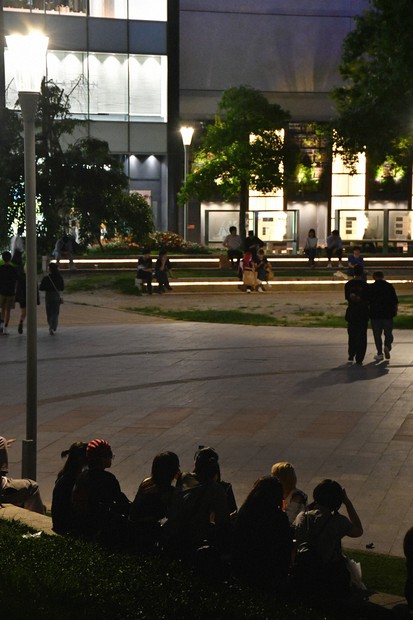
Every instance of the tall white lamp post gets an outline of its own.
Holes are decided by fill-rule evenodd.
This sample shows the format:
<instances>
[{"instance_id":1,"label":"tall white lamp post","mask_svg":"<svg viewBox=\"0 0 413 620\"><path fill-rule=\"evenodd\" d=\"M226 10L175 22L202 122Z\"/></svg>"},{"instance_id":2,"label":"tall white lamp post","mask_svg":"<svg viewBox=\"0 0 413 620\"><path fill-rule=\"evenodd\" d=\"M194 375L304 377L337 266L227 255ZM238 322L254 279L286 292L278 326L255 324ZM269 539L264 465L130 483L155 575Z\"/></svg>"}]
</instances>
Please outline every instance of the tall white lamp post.
<instances>
[{"instance_id":1,"label":"tall white lamp post","mask_svg":"<svg viewBox=\"0 0 413 620\"><path fill-rule=\"evenodd\" d=\"M186 182L188 171L188 162L187 149L191 144L194 131L194 128L189 126L185 126L180 128L184 150L184 182ZM184 207L184 240L187 240L188 212L188 203L186 200Z\"/></svg>"},{"instance_id":2,"label":"tall white lamp post","mask_svg":"<svg viewBox=\"0 0 413 620\"><path fill-rule=\"evenodd\" d=\"M37 247L36 224L36 174L35 151L35 118L42 79L45 74L45 64L48 41L48 37L37 33L26 35L14 35L6 36L7 47L14 67L15 78L24 126L24 161L26 240L26 296L27 318L27 354L26 377L26 438L23 442L22 461L22 477L36 479L37 449Z\"/></svg>"}]
</instances>

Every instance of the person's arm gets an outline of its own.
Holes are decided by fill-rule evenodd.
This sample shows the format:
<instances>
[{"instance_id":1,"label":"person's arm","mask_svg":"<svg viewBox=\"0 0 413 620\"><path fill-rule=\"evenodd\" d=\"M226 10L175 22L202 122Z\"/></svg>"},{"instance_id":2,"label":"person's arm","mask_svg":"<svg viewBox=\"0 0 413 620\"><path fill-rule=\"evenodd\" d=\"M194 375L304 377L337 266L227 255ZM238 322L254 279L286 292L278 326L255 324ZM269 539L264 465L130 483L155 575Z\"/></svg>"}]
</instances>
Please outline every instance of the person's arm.
<instances>
[{"instance_id":1,"label":"person's arm","mask_svg":"<svg viewBox=\"0 0 413 620\"><path fill-rule=\"evenodd\" d=\"M363 527L360 519L352 503L348 497L344 488L343 490L343 503L346 508L349 519L353 526L351 531L347 534L349 537L356 538L361 537L363 533Z\"/></svg>"}]
</instances>

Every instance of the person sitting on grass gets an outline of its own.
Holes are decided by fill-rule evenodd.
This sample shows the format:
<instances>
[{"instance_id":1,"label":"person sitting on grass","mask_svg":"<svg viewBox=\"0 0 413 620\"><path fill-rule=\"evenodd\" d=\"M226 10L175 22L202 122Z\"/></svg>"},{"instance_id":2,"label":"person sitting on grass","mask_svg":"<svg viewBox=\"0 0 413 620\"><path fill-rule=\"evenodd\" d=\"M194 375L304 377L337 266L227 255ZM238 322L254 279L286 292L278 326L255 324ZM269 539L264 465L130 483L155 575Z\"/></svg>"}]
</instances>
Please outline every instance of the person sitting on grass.
<instances>
[{"instance_id":1,"label":"person sitting on grass","mask_svg":"<svg viewBox=\"0 0 413 620\"><path fill-rule=\"evenodd\" d=\"M77 479L87 464L86 451L87 443L81 442L76 442L71 445L69 449L61 452L61 458L67 457L63 468L59 471L53 492L51 509L53 525L53 529L56 533L61 534L70 533L74 527L71 502L72 492Z\"/></svg>"},{"instance_id":2,"label":"person sitting on grass","mask_svg":"<svg viewBox=\"0 0 413 620\"><path fill-rule=\"evenodd\" d=\"M130 502L121 489L118 481L114 475L106 470L111 467L114 456L110 444L102 439L95 439L87 445L86 452L88 468L80 474L73 489L71 502L75 525L75 532L81 537L99 542L110 547L115 548L122 546L128 534L126 525L130 507Z\"/></svg>"},{"instance_id":3,"label":"person sitting on grass","mask_svg":"<svg viewBox=\"0 0 413 620\"><path fill-rule=\"evenodd\" d=\"M283 590L287 585L288 575L293 545L292 531L289 524L287 516L283 510L283 489L279 480L271 476L266 476L257 480L248 496L240 509L235 522L232 545L232 565L234 574L249 585L253 585L273 592Z\"/></svg>"},{"instance_id":4,"label":"person sitting on grass","mask_svg":"<svg viewBox=\"0 0 413 620\"><path fill-rule=\"evenodd\" d=\"M324 598L343 599L350 595L351 576L346 559L342 552L341 541L344 536L355 538L362 536L363 530L361 521L344 488L336 481L329 479L325 479L314 488L313 495L314 502L308 506L307 510L300 513L294 521L295 535L297 543L297 552L295 561L294 574L297 588L302 594ZM339 509L343 503L346 509L347 516L340 514Z\"/></svg>"},{"instance_id":5,"label":"person sitting on grass","mask_svg":"<svg viewBox=\"0 0 413 620\"><path fill-rule=\"evenodd\" d=\"M283 491L284 509L287 515L290 524L292 524L299 513L305 510L307 502L307 495L302 491L296 488L297 478L293 465L287 462L278 462L273 465L271 471L272 476L278 478L282 485Z\"/></svg>"},{"instance_id":6,"label":"person sitting on grass","mask_svg":"<svg viewBox=\"0 0 413 620\"><path fill-rule=\"evenodd\" d=\"M166 518L168 507L175 492L175 487L172 483L180 476L180 466L178 456L173 452L167 451L156 455L152 463L151 476L142 481L130 509L129 519L137 528L133 528L135 545L139 550L148 551L155 550L160 541L161 527L161 522Z\"/></svg>"},{"instance_id":7,"label":"person sitting on grass","mask_svg":"<svg viewBox=\"0 0 413 620\"><path fill-rule=\"evenodd\" d=\"M15 441L15 439L7 439L0 436L0 505L2 503L15 505L40 514L45 514L45 510L37 482L30 479L20 479L8 477L8 449Z\"/></svg>"}]
</instances>

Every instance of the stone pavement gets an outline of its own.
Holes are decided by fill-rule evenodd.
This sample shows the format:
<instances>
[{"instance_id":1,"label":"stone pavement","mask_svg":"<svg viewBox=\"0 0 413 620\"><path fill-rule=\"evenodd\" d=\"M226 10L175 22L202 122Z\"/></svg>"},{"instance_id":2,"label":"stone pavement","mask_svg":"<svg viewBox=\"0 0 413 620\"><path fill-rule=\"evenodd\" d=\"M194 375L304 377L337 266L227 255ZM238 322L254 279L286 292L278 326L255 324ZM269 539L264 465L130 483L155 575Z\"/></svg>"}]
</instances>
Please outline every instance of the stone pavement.
<instances>
[{"instance_id":1,"label":"stone pavement","mask_svg":"<svg viewBox=\"0 0 413 620\"><path fill-rule=\"evenodd\" d=\"M111 441L115 455L113 470L127 495L132 499L141 479L149 473L152 459L157 452L169 449L178 453L183 470L191 468L194 451L201 444L217 448L224 478L232 482L240 505L257 477L268 473L274 461L290 460L297 469L300 487L309 493L322 477L336 477L346 488L362 518L366 534L361 539L345 541L360 549L373 542L376 551L401 555L404 532L413 525L413 334L409 331L395 332L396 345L390 363L373 364L372 334L364 367L346 366L346 331L339 329L278 328L178 322L147 318L113 309L76 306L66 301L62 314L62 324L55 337L50 337L44 324L43 312L39 312L38 355L38 478L45 503L50 503L54 480L61 465L60 452L74 441L101 437ZM25 337L13 333L0 339L2 357L0 434L20 440L25 437ZM10 451L10 475L19 476L21 451L17 441Z\"/></svg>"}]
</instances>

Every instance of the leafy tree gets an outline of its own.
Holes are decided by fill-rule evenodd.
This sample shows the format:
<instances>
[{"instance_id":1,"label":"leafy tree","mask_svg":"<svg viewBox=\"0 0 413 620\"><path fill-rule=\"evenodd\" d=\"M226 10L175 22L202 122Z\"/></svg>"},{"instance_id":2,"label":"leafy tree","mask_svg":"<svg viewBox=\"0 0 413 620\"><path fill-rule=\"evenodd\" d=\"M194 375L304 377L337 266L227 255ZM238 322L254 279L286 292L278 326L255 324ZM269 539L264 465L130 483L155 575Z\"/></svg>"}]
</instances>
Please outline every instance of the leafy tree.
<instances>
[{"instance_id":1,"label":"leafy tree","mask_svg":"<svg viewBox=\"0 0 413 620\"><path fill-rule=\"evenodd\" d=\"M412 43L413 21L413 4L411 0L370 0L371 8L356 18L356 27L345 39L340 71L345 81L344 86L334 89L332 95L336 103L338 114L336 126L336 144L343 149L347 163L352 164L358 152L367 152L377 162L383 162L388 156L402 166L411 161L413 149L412 130L413 86L413 48Z\"/></svg>"},{"instance_id":2,"label":"leafy tree","mask_svg":"<svg viewBox=\"0 0 413 620\"><path fill-rule=\"evenodd\" d=\"M249 189L267 193L282 187L284 180L284 158L287 152L280 131L289 119L289 114L276 104L270 104L262 93L247 86L241 86L228 89L223 94L219 106L220 115L216 117L215 122L207 127L201 148L195 153L193 171L188 175L186 183L182 186L178 199L180 204L184 204L192 195L200 199L209 199L219 195L228 201L240 199L240 232L245 238L245 218L248 207L248 199Z\"/></svg>"},{"instance_id":3,"label":"leafy tree","mask_svg":"<svg viewBox=\"0 0 413 620\"><path fill-rule=\"evenodd\" d=\"M149 240L149 236L154 230L153 213L151 207L143 196L136 192L133 193L123 192L115 203L110 219L106 221L106 229L108 238L112 238L116 233L126 237L130 237L132 241L138 244L146 244Z\"/></svg>"},{"instance_id":4,"label":"leafy tree","mask_svg":"<svg viewBox=\"0 0 413 620\"><path fill-rule=\"evenodd\" d=\"M68 173L67 169L66 156L61 143L62 136L67 136L72 134L75 128L81 121L70 118L70 103L69 96L53 82L43 80L39 100L36 119L36 129L37 182L36 189L41 204L42 220L39 225L39 235L46 247L52 247L62 223L70 208L67 193Z\"/></svg>"},{"instance_id":5,"label":"leafy tree","mask_svg":"<svg viewBox=\"0 0 413 620\"><path fill-rule=\"evenodd\" d=\"M127 187L128 181L127 177L123 171L122 164L118 158L110 154L107 142L91 138L84 138L69 147L66 156L71 185L69 192L74 215L78 218L80 227L82 241L86 243L101 243L101 226L111 226L111 222L118 205L122 204L122 191Z\"/></svg>"},{"instance_id":6,"label":"leafy tree","mask_svg":"<svg viewBox=\"0 0 413 620\"><path fill-rule=\"evenodd\" d=\"M25 202L23 182L24 168L23 153L22 122L17 113L5 108L1 112L0 162L0 247L7 247L11 231L11 226L14 221L20 223L24 222L24 210Z\"/></svg>"}]
</instances>

